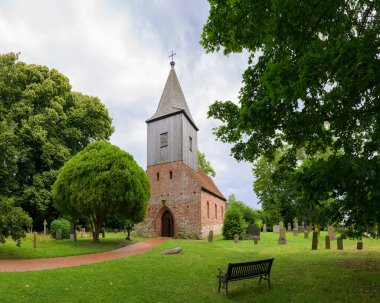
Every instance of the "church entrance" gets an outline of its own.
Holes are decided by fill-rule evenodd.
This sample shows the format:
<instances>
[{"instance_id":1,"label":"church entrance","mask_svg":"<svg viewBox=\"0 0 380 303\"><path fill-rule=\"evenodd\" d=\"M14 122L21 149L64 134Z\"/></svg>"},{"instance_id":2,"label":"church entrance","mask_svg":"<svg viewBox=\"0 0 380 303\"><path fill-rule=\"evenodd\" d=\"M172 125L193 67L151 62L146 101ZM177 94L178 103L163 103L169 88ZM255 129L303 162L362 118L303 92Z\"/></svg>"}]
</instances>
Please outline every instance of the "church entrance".
<instances>
[{"instance_id":1,"label":"church entrance","mask_svg":"<svg viewBox=\"0 0 380 303\"><path fill-rule=\"evenodd\" d=\"M162 217L162 236L165 237L172 237L174 236L173 225L173 218L171 214L167 209L163 214Z\"/></svg>"}]
</instances>

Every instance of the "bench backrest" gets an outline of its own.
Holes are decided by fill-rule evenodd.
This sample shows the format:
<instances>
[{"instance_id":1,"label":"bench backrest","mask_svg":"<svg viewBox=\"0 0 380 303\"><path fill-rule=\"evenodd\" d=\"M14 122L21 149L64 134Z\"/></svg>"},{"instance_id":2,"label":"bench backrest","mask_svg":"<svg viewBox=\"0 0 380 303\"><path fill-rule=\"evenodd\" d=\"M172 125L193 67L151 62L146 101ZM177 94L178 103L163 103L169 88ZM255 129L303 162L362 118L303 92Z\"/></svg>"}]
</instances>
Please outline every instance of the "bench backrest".
<instances>
[{"instance_id":1,"label":"bench backrest","mask_svg":"<svg viewBox=\"0 0 380 303\"><path fill-rule=\"evenodd\" d=\"M227 273L227 278L230 279L239 279L248 277L252 276L252 277L263 274L269 274L271 269L274 258L270 259L250 262L240 263L229 263Z\"/></svg>"}]
</instances>

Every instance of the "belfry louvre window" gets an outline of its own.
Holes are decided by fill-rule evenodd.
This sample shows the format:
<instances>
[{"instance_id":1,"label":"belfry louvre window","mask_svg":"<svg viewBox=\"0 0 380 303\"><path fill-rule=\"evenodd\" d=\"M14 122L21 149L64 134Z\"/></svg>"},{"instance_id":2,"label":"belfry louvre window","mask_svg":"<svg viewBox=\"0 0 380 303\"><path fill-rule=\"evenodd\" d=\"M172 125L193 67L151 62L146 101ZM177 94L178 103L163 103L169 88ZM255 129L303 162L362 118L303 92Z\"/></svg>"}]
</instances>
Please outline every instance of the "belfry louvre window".
<instances>
[{"instance_id":1,"label":"belfry louvre window","mask_svg":"<svg viewBox=\"0 0 380 303\"><path fill-rule=\"evenodd\" d=\"M189 137L189 150L192 151L192 137Z\"/></svg>"},{"instance_id":2,"label":"belfry louvre window","mask_svg":"<svg viewBox=\"0 0 380 303\"><path fill-rule=\"evenodd\" d=\"M160 146L161 148L169 146L168 145L168 132L160 134Z\"/></svg>"}]
</instances>

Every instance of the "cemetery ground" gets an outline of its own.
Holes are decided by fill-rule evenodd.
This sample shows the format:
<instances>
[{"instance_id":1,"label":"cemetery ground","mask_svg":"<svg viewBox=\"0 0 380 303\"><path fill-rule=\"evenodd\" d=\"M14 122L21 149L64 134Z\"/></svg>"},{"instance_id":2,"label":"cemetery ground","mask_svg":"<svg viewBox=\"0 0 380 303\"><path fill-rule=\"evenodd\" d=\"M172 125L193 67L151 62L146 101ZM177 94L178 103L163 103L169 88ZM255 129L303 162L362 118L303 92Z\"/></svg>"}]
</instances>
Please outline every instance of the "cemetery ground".
<instances>
[{"instance_id":1,"label":"cemetery ground","mask_svg":"<svg viewBox=\"0 0 380 303\"><path fill-rule=\"evenodd\" d=\"M194 303L199 302L380 302L380 240L364 239L364 247L362 251L356 249L356 241L344 240L344 251L336 250L336 240L331 241L331 250L324 249L324 237L327 233L322 231L319 240L318 250L311 251L311 237L304 239L302 234L295 236L288 231L286 245L278 245L278 234L262 233L259 245L254 245L252 240L245 240L235 244L233 240L223 240L219 238L210 244L207 240L170 240L143 254L121 259L76 267L42 271L14 273L0 273L0 302L190 302ZM271 273L271 287L269 291L266 280L258 285L258 278L229 283L229 299L225 296L225 291L217 292L217 268L226 269L228 262L241 262L265 259L275 257ZM176 255L161 255L160 251L178 246L182 247L183 253Z\"/></svg>"}]
</instances>

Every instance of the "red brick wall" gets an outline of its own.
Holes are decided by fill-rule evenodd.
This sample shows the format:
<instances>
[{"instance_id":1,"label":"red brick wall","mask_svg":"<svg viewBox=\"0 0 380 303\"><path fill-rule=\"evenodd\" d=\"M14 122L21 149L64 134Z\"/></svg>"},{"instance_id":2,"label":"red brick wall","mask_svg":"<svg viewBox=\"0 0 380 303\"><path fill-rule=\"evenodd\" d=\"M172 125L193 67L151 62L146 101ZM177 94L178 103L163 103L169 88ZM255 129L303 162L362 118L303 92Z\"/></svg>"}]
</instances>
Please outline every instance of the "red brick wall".
<instances>
[{"instance_id":1,"label":"red brick wall","mask_svg":"<svg viewBox=\"0 0 380 303\"><path fill-rule=\"evenodd\" d=\"M162 228L161 223L161 217L165 210L169 210L172 214L174 221L174 236L184 238L202 238L208 235L208 229L213 229L215 233L221 232L221 225L223 221L221 211L222 205L225 213L226 206L225 202L203 191L200 184L189 174L188 169L181 161L148 166L147 173L150 179L151 187L151 197L148 203L148 210L146 220L142 223L135 227L138 234L149 236L160 236ZM206 219L206 204L209 200L210 208L210 218ZM215 203L217 206L218 215L215 219ZM157 172L159 175L159 180L157 180ZM170 179L170 171L173 175Z\"/></svg>"}]
</instances>

